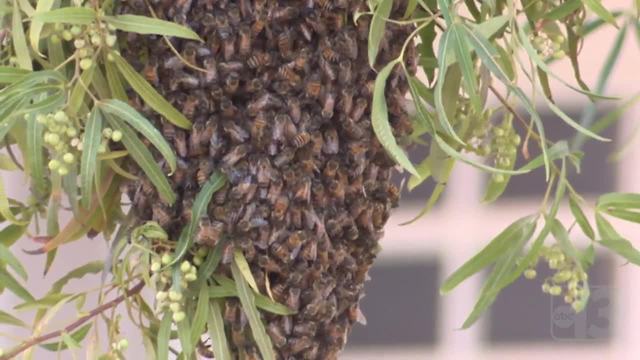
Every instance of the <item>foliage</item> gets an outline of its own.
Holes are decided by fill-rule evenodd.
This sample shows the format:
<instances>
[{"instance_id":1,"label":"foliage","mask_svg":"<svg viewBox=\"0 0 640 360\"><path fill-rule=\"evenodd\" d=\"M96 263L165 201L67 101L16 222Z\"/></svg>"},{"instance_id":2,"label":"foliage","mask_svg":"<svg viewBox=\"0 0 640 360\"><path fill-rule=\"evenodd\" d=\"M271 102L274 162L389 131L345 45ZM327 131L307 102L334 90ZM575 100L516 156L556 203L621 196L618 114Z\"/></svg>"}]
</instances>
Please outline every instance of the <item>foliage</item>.
<instances>
[{"instance_id":1,"label":"foliage","mask_svg":"<svg viewBox=\"0 0 640 360\"><path fill-rule=\"evenodd\" d=\"M190 121L161 96L118 52L123 38L116 35L118 31L200 40L189 28L152 18L113 14L113 1L0 0L0 141L8 154L0 156L0 170L25 172L33 195L25 200L11 199L0 182L0 213L6 227L0 231L0 284L23 301L15 310L35 312L31 327L9 312L0 311L0 324L32 328L33 335L0 358L9 358L38 345L50 351L75 350L86 340L94 358L122 359L129 342L121 336L115 308L123 303L130 321L139 327L149 354L163 360L175 351L169 341L178 339L185 358L191 358L203 343L202 334L208 332L217 359L231 359L220 299L238 297L263 359L275 358L259 311L291 315L291 310L259 292L242 252L232 254L231 278L215 272L225 249L225 240L212 249L193 242L198 222L213 194L225 184L224 176L215 171L193 203L192 220L184 226L179 239L171 239L157 223L133 224L120 203L122 180L138 178L122 166L129 160L138 165L168 205L177 199L167 179L176 169L176 155L156 127L138 111L141 104L128 104L128 91L138 93L147 106L178 127L190 129ZM500 291L521 276L536 278L535 264L544 260L556 274L544 280L542 291L565 298L577 312L583 309L589 297L587 272L596 246L604 247L639 265L640 252L614 229L607 216L640 223L640 197L636 194L617 193L601 195L595 207L595 230L584 210L585 202L567 179L568 168L579 170L585 140L608 141L599 134L640 98L636 95L601 120L594 119L596 101L615 100L602 95L627 30L639 28L635 14L609 11L599 0L563 0L481 1L411 0L401 3L406 7L403 18L391 18L394 0L368 0L370 11L355 15L354 21L371 16L368 53L370 65L379 71L373 88L372 125L378 139L394 160L411 175L408 183L411 190L431 178L438 184L419 217L425 214L439 200L454 166L461 161L491 174L483 201L492 202L501 196L511 178L544 166L547 176L547 189L539 211L514 222L445 281L440 291L446 293L474 274L492 266L477 303L462 327L470 327L495 299ZM106 260L81 265L54 283L43 297L36 299L23 284L30 275L14 254L13 243L25 234L43 245L31 254L46 254L46 270L50 269L59 246L98 233L111 242L111 252ZM581 78L578 55L586 36L604 26L616 26L620 31L594 91ZM414 131L409 137L397 139L389 120L387 80L397 70L408 78ZM592 102L579 121L572 119L556 105L549 84L551 78L586 96ZM541 97L552 112L576 131L576 137L553 143L547 139L542 121L532 99ZM386 26L407 26L413 29L398 58L386 64L377 64L377 54L387 41L384 30ZM76 305L79 319L59 331L42 335L45 325L64 307ZM65 292L68 281L102 272L103 285L86 292ZM576 86L554 74L549 64L564 59L572 62ZM578 228L593 242L586 250L579 250L570 241L570 232ZM412 146L426 146L430 154L417 164L412 163L405 151ZM97 319L106 321L109 349L98 351ZM563 205L568 205L578 227L566 227L555 216ZM59 211L68 207L75 214L72 220L60 228ZM85 310L85 299L93 292L100 294L98 308ZM153 306L139 293L146 286L156 291ZM417 45L418 63L409 63L404 56ZM518 105L528 113L529 121L514 110ZM12 150L18 149L25 163L20 165ZM425 83L414 75L416 69L425 75ZM489 105L490 95L498 99L498 106ZM524 81L532 87L528 95L521 85ZM521 134L513 124L517 121L526 131ZM556 243L546 244L550 234Z\"/></svg>"}]
</instances>

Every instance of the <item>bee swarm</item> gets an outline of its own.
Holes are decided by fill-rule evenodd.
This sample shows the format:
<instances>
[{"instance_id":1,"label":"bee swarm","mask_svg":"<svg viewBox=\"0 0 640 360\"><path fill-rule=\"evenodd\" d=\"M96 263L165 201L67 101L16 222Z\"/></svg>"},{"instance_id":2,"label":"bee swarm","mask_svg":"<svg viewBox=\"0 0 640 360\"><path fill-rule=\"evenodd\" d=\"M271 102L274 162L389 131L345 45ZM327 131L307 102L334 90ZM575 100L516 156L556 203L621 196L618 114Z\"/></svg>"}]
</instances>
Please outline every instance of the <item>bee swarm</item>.
<instances>
[{"instance_id":1,"label":"bee swarm","mask_svg":"<svg viewBox=\"0 0 640 360\"><path fill-rule=\"evenodd\" d=\"M201 220L196 242L213 247L224 238L229 240L219 271L228 275L233 247L242 249L262 294L272 293L275 300L298 311L293 317L262 313L279 359L336 359L354 322L362 319L358 304L391 208L397 206L399 190L390 180L394 164L374 136L370 118L372 93L376 73L368 66L367 47L370 16L363 16L354 25L353 13L368 10L364 0L320 0L298 1L247 0L151 0L156 16L191 27L205 42L170 39L185 61L208 71L204 73L184 64L159 36L154 39L132 34L121 40L122 53L172 104L194 122L191 131L180 130L152 113L137 97L134 102L163 132L179 156L179 169L170 179L179 199L173 207L162 203L147 179L128 185L137 219L158 221L175 240L182 226L190 220L192 203L201 186L217 168L228 176L228 185L214 195L206 217ZM236 299L227 299L224 316L233 350L247 358L258 358L246 319ZM407 135L412 128L402 106L408 83L398 66L387 81L387 101L395 136ZM396 57L411 28L388 24L377 62L381 66ZM127 0L120 6L119 12L149 14L144 0ZM406 56L410 71L415 71L414 48L409 45ZM401 14L405 7L395 1L394 13Z\"/></svg>"}]
</instances>

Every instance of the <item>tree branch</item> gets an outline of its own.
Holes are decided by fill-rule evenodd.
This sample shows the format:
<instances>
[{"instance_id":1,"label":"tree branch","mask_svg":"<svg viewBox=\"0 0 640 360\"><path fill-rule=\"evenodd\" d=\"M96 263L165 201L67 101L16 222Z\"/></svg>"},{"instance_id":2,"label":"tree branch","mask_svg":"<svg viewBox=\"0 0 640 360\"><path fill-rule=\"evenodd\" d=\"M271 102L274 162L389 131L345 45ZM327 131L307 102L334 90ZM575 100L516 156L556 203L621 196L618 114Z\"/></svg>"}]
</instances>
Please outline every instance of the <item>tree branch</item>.
<instances>
[{"instance_id":1,"label":"tree branch","mask_svg":"<svg viewBox=\"0 0 640 360\"><path fill-rule=\"evenodd\" d=\"M64 328L29 340L24 342L20 345L9 352L0 357L0 360L8 360L13 358L28 349L34 346L44 342L58 337L65 333L70 333L94 317L109 309L116 307L127 298L137 294L144 288L144 281L141 281L133 287L129 289L123 294L109 302L102 305L94 309L86 315L78 319L74 322Z\"/></svg>"}]
</instances>

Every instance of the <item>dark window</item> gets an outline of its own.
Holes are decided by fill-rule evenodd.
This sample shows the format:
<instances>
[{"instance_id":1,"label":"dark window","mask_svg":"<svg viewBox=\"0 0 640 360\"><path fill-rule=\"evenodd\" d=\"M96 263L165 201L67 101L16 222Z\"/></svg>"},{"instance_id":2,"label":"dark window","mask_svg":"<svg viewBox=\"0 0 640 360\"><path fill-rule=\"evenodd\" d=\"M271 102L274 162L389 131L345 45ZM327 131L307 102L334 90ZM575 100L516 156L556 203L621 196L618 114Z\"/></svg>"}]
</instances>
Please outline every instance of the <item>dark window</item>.
<instances>
[{"instance_id":1,"label":"dark window","mask_svg":"<svg viewBox=\"0 0 640 360\"><path fill-rule=\"evenodd\" d=\"M581 163L581 173L577 174L572 166L567 167L570 180L578 192L585 194L600 194L614 190L616 182L616 164L608 160L609 155L615 150L616 146L614 142L602 142L597 140L589 139L583 148L585 155ZM512 177L508 186L501 198L505 199L521 197L540 197L546 189L545 174L544 168L540 168L528 174ZM547 138L554 142L564 139L571 139L576 134L576 130L570 127L561 119L553 113L541 112L540 114L544 124ZM562 109L573 119L579 121L582 108L571 107ZM613 126L604 131L603 136L612 139L616 139L616 128ZM535 142L530 140L530 150L533 158L540 153ZM514 126L524 139L525 131L520 123L514 120ZM519 152L518 167L527 163ZM596 115L596 119L607 113L607 111L603 111ZM523 118L528 119L529 117L523 114Z\"/></svg>"},{"instance_id":2,"label":"dark window","mask_svg":"<svg viewBox=\"0 0 640 360\"><path fill-rule=\"evenodd\" d=\"M610 298L611 292L612 261L609 257L598 256L594 264L588 272L591 294L587 308L579 314L575 314L569 305L565 304L561 296L553 297L542 292L541 287L544 278L553 273L548 269L538 266L538 276L533 280L528 280L522 277L501 292L489 311L488 322L487 341L496 344L506 344L518 342L526 342L545 341L557 343L580 341L586 343L596 343L609 340L611 328L609 321L613 303Z\"/></svg>"},{"instance_id":3,"label":"dark window","mask_svg":"<svg viewBox=\"0 0 640 360\"><path fill-rule=\"evenodd\" d=\"M366 284L366 296L362 301L362 308L367 320L367 326L355 325L349 340L349 348L372 345L381 346L422 346L435 344L437 337L437 311L440 298L438 291L439 268L436 261L424 261L426 262L388 264L384 263L375 264L370 273L372 280Z\"/></svg>"}]
</instances>

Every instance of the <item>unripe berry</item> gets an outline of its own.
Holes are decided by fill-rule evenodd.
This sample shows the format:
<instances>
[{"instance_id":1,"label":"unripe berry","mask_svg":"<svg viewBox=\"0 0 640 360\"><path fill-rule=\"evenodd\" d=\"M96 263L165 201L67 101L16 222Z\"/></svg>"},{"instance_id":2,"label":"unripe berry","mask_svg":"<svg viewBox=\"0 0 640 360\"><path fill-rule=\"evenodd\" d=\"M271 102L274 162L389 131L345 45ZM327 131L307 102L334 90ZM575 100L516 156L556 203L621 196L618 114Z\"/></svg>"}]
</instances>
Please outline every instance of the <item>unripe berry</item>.
<instances>
[{"instance_id":1,"label":"unripe berry","mask_svg":"<svg viewBox=\"0 0 640 360\"><path fill-rule=\"evenodd\" d=\"M63 111L59 111L55 113L54 118L57 122L65 122L68 120L68 116Z\"/></svg>"},{"instance_id":2,"label":"unripe berry","mask_svg":"<svg viewBox=\"0 0 640 360\"><path fill-rule=\"evenodd\" d=\"M179 311L181 312L174 313L172 317L174 322L178 323L184 320L186 316L186 315L183 311Z\"/></svg>"},{"instance_id":3,"label":"unripe berry","mask_svg":"<svg viewBox=\"0 0 640 360\"><path fill-rule=\"evenodd\" d=\"M50 144L55 146L56 145L60 142L60 138L58 134L54 133L50 133L48 137L49 142Z\"/></svg>"},{"instance_id":4,"label":"unripe berry","mask_svg":"<svg viewBox=\"0 0 640 360\"><path fill-rule=\"evenodd\" d=\"M550 285L548 283L544 283L542 286L542 289L543 293L549 293L550 289Z\"/></svg>"},{"instance_id":5,"label":"unripe berry","mask_svg":"<svg viewBox=\"0 0 640 360\"><path fill-rule=\"evenodd\" d=\"M185 280L188 282L192 282L197 280L197 275L194 273L189 273L185 275Z\"/></svg>"},{"instance_id":6,"label":"unripe berry","mask_svg":"<svg viewBox=\"0 0 640 360\"><path fill-rule=\"evenodd\" d=\"M172 256L169 254L165 253L161 258L161 260L162 264L167 265L172 261Z\"/></svg>"},{"instance_id":7,"label":"unripe berry","mask_svg":"<svg viewBox=\"0 0 640 360\"><path fill-rule=\"evenodd\" d=\"M493 177L493 181L497 183L501 183L505 181L505 178L503 174L493 174L492 179Z\"/></svg>"},{"instance_id":8,"label":"unripe berry","mask_svg":"<svg viewBox=\"0 0 640 360\"><path fill-rule=\"evenodd\" d=\"M566 54L565 53L563 50L558 50L553 53L553 57L556 59L560 59L564 58Z\"/></svg>"},{"instance_id":9,"label":"unripe berry","mask_svg":"<svg viewBox=\"0 0 640 360\"><path fill-rule=\"evenodd\" d=\"M150 269L153 272L158 272L160 270L161 266L160 262L155 261L151 264Z\"/></svg>"},{"instance_id":10,"label":"unripe berry","mask_svg":"<svg viewBox=\"0 0 640 360\"><path fill-rule=\"evenodd\" d=\"M69 172L68 168L64 166L62 166L58 168L58 173L60 176L64 176L68 174Z\"/></svg>"},{"instance_id":11,"label":"unripe berry","mask_svg":"<svg viewBox=\"0 0 640 360\"><path fill-rule=\"evenodd\" d=\"M552 286L549 290L549 294L553 296L558 296L561 294L562 290L560 286L554 285L556 286Z\"/></svg>"},{"instance_id":12,"label":"unripe berry","mask_svg":"<svg viewBox=\"0 0 640 360\"><path fill-rule=\"evenodd\" d=\"M66 41L71 41L73 39L73 35L70 31L66 30L62 32L62 38Z\"/></svg>"},{"instance_id":13,"label":"unripe berry","mask_svg":"<svg viewBox=\"0 0 640 360\"><path fill-rule=\"evenodd\" d=\"M104 128L102 132L103 137L108 139L112 137L113 131L112 129L107 127L108 128Z\"/></svg>"},{"instance_id":14,"label":"unripe berry","mask_svg":"<svg viewBox=\"0 0 640 360\"><path fill-rule=\"evenodd\" d=\"M175 313L180 311L181 307L180 303L176 302L171 302L169 306L170 310Z\"/></svg>"},{"instance_id":15,"label":"unripe berry","mask_svg":"<svg viewBox=\"0 0 640 360\"><path fill-rule=\"evenodd\" d=\"M74 128L72 127L68 127L66 131L66 135L71 138L74 138L77 134L77 130Z\"/></svg>"},{"instance_id":16,"label":"unripe berry","mask_svg":"<svg viewBox=\"0 0 640 360\"><path fill-rule=\"evenodd\" d=\"M537 275L537 273L535 269L526 269L524 273L525 278L530 279L534 279Z\"/></svg>"},{"instance_id":17,"label":"unripe berry","mask_svg":"<svg viewBox=\"0 0 640 360\"><path fill-rule=\"evenodd\" d=\"M72 35L77 36L81 34L82 30L79 26L74 25L74 26L71 27L70 30L69 30Z\"/></svg>"},{"instance_id":18,"label":"unripe berry","mask_svg":"<svg viewBox=\"0 0 640 360\"><path fill-rule=\"evenodd\" d=\"M60 164L61 163L57 160L54 159L49 161L48 166L50 170L57 170L59 168Z\"/></svg>"},{"instance_id":19,"label":"unripe berry","mask_svg":"<svg viewBox=\"0 0 640 360\"><path fill-rule=\"evenodd\" d=\"M168 295L167 292L163 291L160 291L156 293L156 300L160 302L166 300Z\"/></svg>"},{"instance_id":20,"label":"unripe berry","mask_svg":"<svg viewBox=\"0 0 640 360\"><path fill-rule=\"evenodd\" d=\"M52 34L50 39L53 44L59 44L61 41L60 37L56 34Z\"/></svg>"},{"instance_id":21,"label":"unripe berry","mask_svg":"<svg viewBox=\"0 0 640 360\"><path fill-rule=\"evenodd\" d=\"M67 153L63 155L63 161L69 164L73 163L75 160L75 156L71 153Z\"/></svg>"},{"instance_id":22,"label":"unripe berry","mask_svg":"<svg viewBox=\"0 0 640 360\"><path fill-rule=\"evenodd\" d=\"M569 295L565 295L564 299L565 303L569 304L573 303L574 299Z\"/></svg>"},{"instance_id":23,"label":"unripe berry","mask_svg":"<svg viewBox=\"0 0 640 360\"><path fill-rule=\"evenodd\" d=\"M92 67L93 63L93 60L88 58L85 58L80 61L80 68L83 70L87 70Z\"/></svg>"},{"instance_id":24,"label":"unripe berry","mask_svg":"<svg viewBox=\"0 0 640 360\"><path fill-rule=\"evenodd\" d=\"M100 46L102 44L102 40L100 36L98 35L95 35L91 36L91 41L92 45L96 46Z\"/></svg>"},{"instance_id":25,"label":"unripe berry","mask_svg":"<svg viewBox=\"0 0 640 360\"><path fill-rule=\"evenodd\" d=\"M553 277L554 281L560 283L566 282L567 281L571 278L572 274L571 271L567 270L562 270L564 271L557 272Z\"/></svg>"},{"instance_id":26,"label":"unripe berry","mask_svg":"<svg viewBox=\"0 0 640 360\"><path fill-rule=\"evenodd\" d=\"M187 261L185 261L181 264L180 269L183 273L188 273L191 268L191 264Z\"/></svg>"},{"instance_id":27,"label":"unripe berry","mask_svg":"<svg viewBox=\"0 0 640 360\"><path fill-rule=\"evenodd\" d=\"M74 46L77 50L78 49L85 47L86 43L83 39L76 39L74 42Z\"/></svg>"},{"instance_id":28,"label":"unripe berry","mask_svg":"<svg viewBox=\"0 0 640 360\"><path fill-rule=\"evenodd\" d=\"M46 116L42 115L43 114L38 114L36 117L36 121L41 124L46 124L47 120Z\"/></svg>"},{"instance_id":29,"label":"unripe berry","mask_svg":"<svg viewBox=\"0 0 640 360\"><path fill-rule=\"evenodd\" d=\"M129 344L128 340L126 339L121 339L118 343L118 349L120 350L124 350L128 348Z\"/></svg>"},{"instance_id":30,"label":"unripe berry","mask_svg":"<svg viewBox=\"0 0 640 360\"><path fill-rule=\"evenodd\" d=\"M192 261L194 265L199 266L203 263L203 259L201 257L197 256L195 256Z\"/></svg>"},{"instance_id":31,"label":"unripe berry","mask_svg":"<svg viewBox=\"0 0 640 360\"><path fill-rule=\"evenodd\" d=\"M181 300L183 296L182 297L182 293L174 291L170 291L169 294L169 299L172 301L176 302Z\"/></svg>"},{"instance_id":32,"label":"unripe berry","mask_svg":"<svg viewBox=\"0 0 640 360\"><path fill-rule=\"evenodd\" d=\"M115 35L108 35L106 38L106 42L107 46L112 47L116 44L117 38Z\"/></svg>"},{"instance_id":33,"label":"unripe berry","mask_svg":"<svg viewBox=\"0 0 640 360\"><path fill-rule=\"evenodd\" d=\"M117 142L121 141L123 136L122 132L118 130L114 130L112 135L111 138L112 141Z\"/></svg>"}]
</instances>

